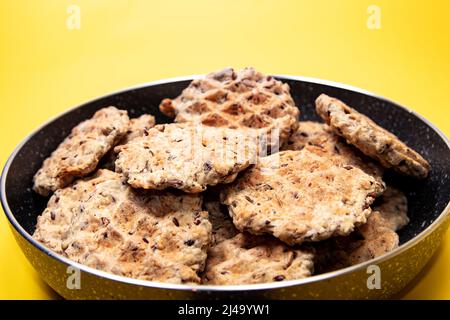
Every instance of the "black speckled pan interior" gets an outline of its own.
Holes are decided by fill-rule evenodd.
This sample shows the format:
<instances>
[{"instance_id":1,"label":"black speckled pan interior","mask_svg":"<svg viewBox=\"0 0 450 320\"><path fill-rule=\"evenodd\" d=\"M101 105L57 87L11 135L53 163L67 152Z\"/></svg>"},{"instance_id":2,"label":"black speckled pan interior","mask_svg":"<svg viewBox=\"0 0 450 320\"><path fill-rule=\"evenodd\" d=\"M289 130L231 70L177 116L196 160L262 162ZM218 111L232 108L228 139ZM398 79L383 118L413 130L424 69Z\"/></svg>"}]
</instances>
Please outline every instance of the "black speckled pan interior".
<instances>
[{"instance_id":1,"label":"black speckled pan interior","mask_svg":"<svg viewBox=\"0 0 450 320\"><path fill-rule=\"evenodd\" d=\"M315 112L314 101L319 94L324 93L338 98L370 117L378 123L398 136L411 147L420 152L431 164L430 177L422 182L389 173L386 178L387 182L398 187L406 193L409 203L410 224L400 232L401 243L405 243L430 225L443 211L448 203L450 192L450 155L449 148L444 138L428 123L416 115L390 101L344 87L338 87L306 80L278 77L290 85L294 100L301 109L301 120L320 120ZM71 110L45 125L25 141L14 157L6 174L5 193L9 207L19 224L30 234L34 231L37 216L43 211L48 200L34 193L31 189L33 176L44 160L68 134L75 125L93 115L96 110L109 105L128 110L130 117L135 117L145 113L155 114L158 124L172 121L159 112L158 105L163 98L177 96L189 82L188 80L176 80L178 81L157 84L124 91L98 99Z\"/></svg>"}]
</instances>

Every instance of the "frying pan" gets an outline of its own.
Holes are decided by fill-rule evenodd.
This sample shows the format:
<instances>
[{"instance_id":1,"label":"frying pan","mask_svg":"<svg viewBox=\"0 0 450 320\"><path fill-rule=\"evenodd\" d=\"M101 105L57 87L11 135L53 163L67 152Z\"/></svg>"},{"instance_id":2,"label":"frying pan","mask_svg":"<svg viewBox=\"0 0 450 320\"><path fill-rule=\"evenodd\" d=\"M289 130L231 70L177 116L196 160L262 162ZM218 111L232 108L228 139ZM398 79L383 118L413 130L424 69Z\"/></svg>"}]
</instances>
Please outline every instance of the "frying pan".
<instances>
[{"instance_id":1,"label":"frying pan","mask_svg":"<svg viewBox=\"0 0 450 320\"><path fill-rule=\"evenodd\" d=\"M418 151L431 163L430 176L422 182L390 173L386 176L387 182L401 189L408 196L410 224L399 232L401 247L376 259L340 270L303 279L263 284L223 286L196 286L171 284L132 279L111 274L78 264L47 249L31 237L35 227L37 217L44 209L48 200L34 193L31 189L33 176L42 163L66 136L75 125L91 116L100 108L111 105L128 110L130 117L136 117L146 112L155 115L157 123L171 122L158 109L159 102L164 98L177 96L197 76L164 80L141 85L101 97L71 109L45 124L25 139L15 150L6 163L1 178L1 202L15 238L27 258L46 283L64 298L75 299L186 299L255 298L284 299L348 298L361 299L388 298L402 289L417 275L437 249L449 224L450 166L449 140L432 124L416 113L393 102L360 89L328 81L292 76L278 76L277 78L289 84L293 98L301 110L301 120L320 120L315 112L314 101L319 94L324 93L341 99L395 134L410 146Z\"/></svg>"}]
</instances>

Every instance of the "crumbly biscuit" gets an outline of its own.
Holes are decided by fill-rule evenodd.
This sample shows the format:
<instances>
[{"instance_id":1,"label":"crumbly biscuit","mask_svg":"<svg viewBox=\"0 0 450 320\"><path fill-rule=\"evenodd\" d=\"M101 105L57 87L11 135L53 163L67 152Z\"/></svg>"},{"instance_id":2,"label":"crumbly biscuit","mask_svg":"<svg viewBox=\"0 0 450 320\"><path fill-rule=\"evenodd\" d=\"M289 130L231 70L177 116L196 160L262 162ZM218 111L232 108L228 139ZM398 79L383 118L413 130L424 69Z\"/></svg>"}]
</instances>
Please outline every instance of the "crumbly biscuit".
<instances>
[{"instance_id":1,"label":"crumbly biscuit","mask_svg":"<svg viewBox=\"0 0 450 320\"><path fill-rule=\"evenodd\" d=\"M378 211L374 211L370 216L367 223L350 235L345 237L337 237L315 244L316 253L314 262L316 275L337 270L368 261L378 257L391 251L398 247L399 243L399 238L396 232L389 228L387 223L382 218Z\"/></svg>"},{"instance_id":2,"label":"crumbly biscuit","mask_svg":"<svg viewBox=\"0 0 450 320\"><path fill-rule=\"evenodd\" d=\"M156 189L162 189L172 187L188 192L193 193L204 191L208 185L215 185L219 183L230 183L235 179L238 173L256 161L257 146L255 141L240 130L202 126L195 126L189 123L184 124L171 124L159 125L147 131L144 137L137 138L124 145L114 148L118 155L116 163L116 171L123 172L129 184L135 188Z\"/></svg>"},{"instance_id":3,"label":"crumbly biscuit","mask_svg":"<svg viewBox=\"0 0 450 320\"><path fill-rule=\"evenodd\" d=\"M208 212L209 219L211 223L212 227L213 244L217 244L223 241L231 238L237 235L239 232L234 225L230 216L229 216L227 208L218 201L211 201L205 200L203 206L204 206L204 210Z\"/></svg>"},{"instance_id":4,"label":"crumbly biscuit","mask_svg":"<svg viewBox=\"0 0 450 320\"><path fill-rule=\"evenodd\" d=\"M129 127L125 135L116 145L116 146L125 144L134 139L135 138L143 136L147 130L155 126L155 119L152 115L144 114L137 118L130 119L129 123ZM103 157L100 163L99 167L104 169L115 170L115 162L117 158L115 153L113 149L112 149Z\"/></svg>"},{"instance_id":5,"label":"crumbly biscuit","mask_svg":"<svg viewBox=\"0 0 450 320\"><path fill-rule=\"evenodd\" d=\"M205 271L202 278L204 284L225 285L233 285L261 283L306 278L311 275L313 271L313 253L302 249L292 248L274 238L267 236L256 236L245 233L240 233L230 239L225 240L213 246L209 251Z\"/></svg>"},{"instance_id":6,"label":"crumbly biscuit","mask_svg":"<svg viewBox=\"0 0 450 320\"><path fill-rule=\"evenodd\" d=\"M284 84L270 76L265 76L251 67L237 72L230 68L226 69L208 74L205 78L194 80L176 99L164 99L160 105L160 110L168 116L175 116L175 122L198 122L209 126L246 129L248 133L259 137L262 135L267 137L267 150L274 150L283 144L296 129L299 110L295 105L290 93L289 84ZM276 138L272 140L272 135Z\"/></svg>"},{"instance_id":7,"label":"crumbly biscuit","mask_svg":"<svg viewBox=\"0 0 450 320\"><path fill-rule=\"evenodd\" d=\"M403 192L391 186L388 186L383 194L377 200L373 207L373 210L378 211L391 229L395 231L399 230L406 226L409 222L409 218L407 214L408 209L407 202L407 198Z\"/></svg>"},{"instance_id":8,"label":"crumbly biscuit","mask_svg":"<svg viewBox=\"0 0 450 320\"><path fill-rule=\"evenodd\" d=\"M155 117L149 114L144 114L139 117L130 119L129 125L129 129L124 137L120 142L120 144L125 144L127 143L135 138L140 137L144 135L146 131L155 126Z\"/></svg>"},{"instance_id":9,"label":"crumbly biscuit","mask_svg":"<svg viewBox=\"0 0 450 320\"><path fill-rule=\"evenodd\" d=\"M75 178L84 176L95 170L99 161L125 134L128 128L128 120L127 112L113 107L109 107L98 110L92 118L81 123L72 129L71 133L45 161L34 177L34 191L44 196L47 196L56 190L64 187L71 183Z\"/></svg>"},{"instance_id":10,"label":"crumbly biscuit","mask_svg":"<svg viewBox=\"0 0 450 320\"><path fill-rule=\"evenodd\" d=\"M92 177L76 181L73 185L57 191L51 198L46 209L39 218L33 237L54 251L76 262L101 270L123 276L148 280L175 283L199 283L200 279L198 275L203 269L211 239L211 227L207 212L201 210L201 196L183 194L177 195L169 192L159 191L134 190L125 183L121 175L108 170L101 169Z\"/></svg>"},{"instance_id":11,"label":"crumbly biscuit","mask_svg":"<svg viewBox=\"0 0 450 320\"><path fill-rule=\"evenodd\" d=\"M387 186L386 190L376 201L373 206L373 211L366 224L361 226L353 233L350 236L333 238L321 243L316 246L317 253L315 262L317 272L322 273L340 269L378 257L397 248L399 244L399 238L395 231L399 230L409 223L409 219L407 213L407 198L401 191L391 186Z\"/></svg>"},{"instance_id":12,"label":"crumbly biscuit","mask_svg":"<svg viewBox=\"0 0 450 320\"><path fill-rule=\"evenodd\" d=\"M389 224L378 211L374 211L365 225L361 226L357 231L363 236L364 240L359 242L351 251L349 255L349 261L350 265L353 265L373 259L391 251L398 247L399 243L399 238L396 232L390 228Z\"/></svg>"},{"instance_id":13,"label":"crumbly biscuit","mask_svg":"<svg viewBox=\"0 0 450 320\"><path fill-rule=\"evenodd\" d=\"M401 173L422 179L427 177L429 170L429 164L421 155L407 146L394 135L376 124L372 120L356 111L339 100L323 94L316 99L316 109L320 116L329 124L333 131L343 137L351 144L355 146L365 154L377 160L387 168L392 168Z\"/></svg>"},{"instance_id":14,"label":"crumbly biscuit","mask_svg":"<svg viewBox=\"0 0 450 320\"><path fill-rule=\"evenodd\" d=\"M342 138L335 134L327 124L310 121L299 122L299 127L295 133L290 137L287 143L281 150L301 150L306 146L314 146L320 148L327 153L342 158L344 164L356 166L365 172L375 177L381 182L384 171L382 167L363 154L358 150L345 142Z\"/></svg>"},{"instance_id":15,"label":"crumbly biscuit","mask_svg":"<svg viewBox=\"0 0 450 320\"><path fill-rule=\"evenodd\" d=\"M371 212L370 205L378 195L384 191L384 186L374 178L358 168L351 166L343 166L341 160L329 155L319 148L308 147L298 151L284 151L264 158L260 158L257 164L248 170L233 184L225 186L221 194L221 201L228 206L230 214L236 227L241 231L247 231L254 234L269 233L289 244L299 244L305 241L318 241L339 235L346 235L353 231L354 227L364 223Z\"/></svg>"},{"instance_id":16,"label":"crumbly biscuit","mask_svg":"<svg viewBox=\"0 0 450 320\"><path fill-rule=\"evenodd\" d=\"M310 275L313 267L312 258L312 252L288 247L282 242L272 237L266 236L254 236L247 233L242 234L236 228L233 223L226 207L222 205L215 199L208 199L208 194L204 201L204 207L208 212L212 227L213 241L208 251L208 257L202 279L204 284L217 284L224 285L268 282L302 278Z\"/></svg>"}]
</instances>

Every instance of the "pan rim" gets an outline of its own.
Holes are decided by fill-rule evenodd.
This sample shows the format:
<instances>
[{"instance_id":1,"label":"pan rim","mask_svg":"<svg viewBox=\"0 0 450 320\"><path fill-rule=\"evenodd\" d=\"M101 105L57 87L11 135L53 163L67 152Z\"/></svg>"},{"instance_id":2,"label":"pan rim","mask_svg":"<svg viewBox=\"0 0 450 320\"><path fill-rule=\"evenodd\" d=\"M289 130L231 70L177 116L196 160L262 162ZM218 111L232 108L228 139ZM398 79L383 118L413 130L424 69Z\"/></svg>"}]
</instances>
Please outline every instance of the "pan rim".
<instances>
[{"instance_id":1,"label":"pan rim","mask_svg":"<svg viewBox=\"0 0 450 320\"><path fill-rule=\"evenodd\" d=\"M61 117L85 105L104 98L129 91L162 84L192 80L200 78L204 75L190 75L170 78L147 82L121 89L77 105L53 117L26 136L14 149L3 168L0 181L1 203L9 222L19 234L33 246L47 255L68 266L73 266L82 271L91 275L126 284L165 290L174 290L198 292L235 292L279 289L318 282L347 274L364 269L369 265L378 264L397 256L414 246L429 235L443 223L450 214L450 200L441 213L428 227L411 239L394 250L377 258L356 265L330 272L301 279L278 282L256 284L234 285L197 285L175 284L136 279L117 275L95 269L75 262L52 251L33 239L31 235L19 224L9 206L6 195L6 179L12 162L25 143L46 126ZM401 108L424 122L437 133L450 150L450 141L441 130L420 114L396 102L374 93L354 86L333 81L301 76L285 75L274 75L277 79L299 81L345 89L382 100Z\"/></svg>"}]
</instances>

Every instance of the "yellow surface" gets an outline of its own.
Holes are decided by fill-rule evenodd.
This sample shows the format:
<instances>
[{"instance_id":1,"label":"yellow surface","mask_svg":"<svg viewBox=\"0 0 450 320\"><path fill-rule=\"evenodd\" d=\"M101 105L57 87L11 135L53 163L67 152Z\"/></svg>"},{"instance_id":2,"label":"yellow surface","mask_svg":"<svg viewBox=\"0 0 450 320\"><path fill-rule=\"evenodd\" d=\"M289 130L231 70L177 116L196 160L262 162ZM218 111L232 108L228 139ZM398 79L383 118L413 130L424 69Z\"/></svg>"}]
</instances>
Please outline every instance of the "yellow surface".
<instances>
[{"instance_id":1,"label":"yellow surface","mask_svg":"<svg viewBox=\"0 0 450 320\"><path fill-rule=\"evenodd\" d=\"M109 92L135 84L163 78L208 72L226 66L242 67L252 65L267 73L302 75L332 80L358 86L390 98L414 109L437 125L445 134L450 135L449 103L450 81L450 1L373 0L369 1L292 1L244 0L174 1L62 0L28 1L0 1L0 162L4 163L15 146L32 130L50 118L72 106ZM38 277L18 248L2 215L0 219L0 298L50 298L53 294ZM421 277L401 295L407 298L450 298L450 232L446 241ZM381 11L381 29L367 28L368 7L375 3ZM69 30L75 20L67 12L69 6L76 4L80 9L80 29Z\"/></svg>"}]
</instances>

